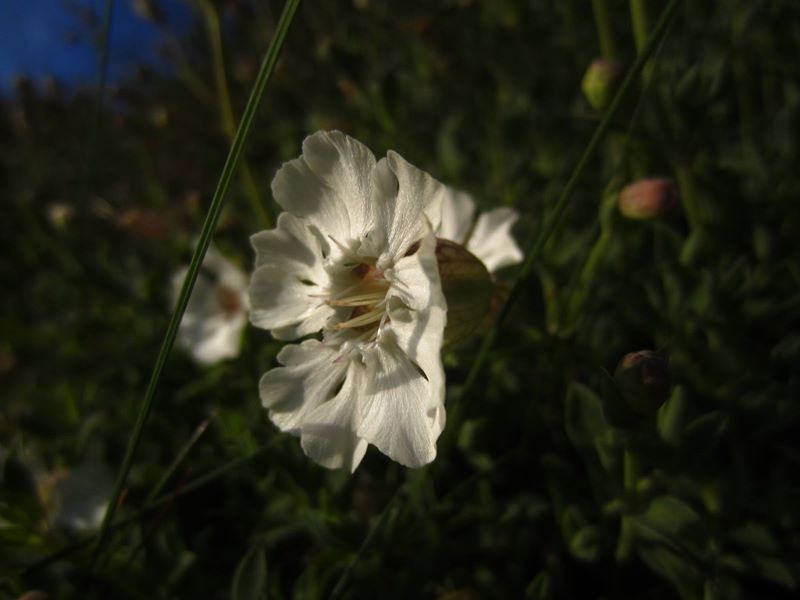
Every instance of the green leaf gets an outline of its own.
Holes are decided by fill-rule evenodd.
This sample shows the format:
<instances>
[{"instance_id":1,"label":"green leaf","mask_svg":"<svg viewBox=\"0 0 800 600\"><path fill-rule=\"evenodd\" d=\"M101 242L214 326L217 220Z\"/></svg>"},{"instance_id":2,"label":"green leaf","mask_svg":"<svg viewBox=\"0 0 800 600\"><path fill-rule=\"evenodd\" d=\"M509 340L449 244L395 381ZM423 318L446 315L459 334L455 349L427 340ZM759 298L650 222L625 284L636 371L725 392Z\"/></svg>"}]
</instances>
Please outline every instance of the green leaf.
<instances>
[{"instance_id":1,"label":"green leaf","mask_svg":"<svg viewBox=\"0 0 800 600\"><path fill-rule=\"evenodd\" d=\"M654 572L665 578L675 586L683 600L698 600L702 597L704 582L702 575L688 562L683 558L666 548L661 546L652 547L638 547L637 552L642 561Z\"/></svg>"},{"instance_id":2,"label":"green leaf","mask_svg":"<svg viewBox=\"0 0 800 600\"><path fill-rule=\"evenodd\" d=\"M694 509L682 500L673 496L660 496L651 501L646 511L634 521L637 523L637 533L640 538L655 541L666 541L673 545L690 549L700 555L705 549L707 538L707 532L704 522Z\"/></svg>"},{"instance_id":3,"label":"green leaf","mask_svg":"<svg viewBox=\"0 0 800 600\"><path fill-rule=\"evenodd\" d=\"M569 387L565 402L565 425L567 433L573 443L577 446L595 446L595 440L605 436L610 431L604 417L602 404L599 397L589 388L577 382L572 382Z\"/></svg>"},{"instance_id":4,"label":"green leaf","mask_svg":"<svg viewBox=\"0 0 800 600\"><path fill-rule=\"evenodd\" d=\"M260 541L248 551L237 566L231 586L231 599L236 600L260 600L266 597L267 573L267 565L263 545Z\"/></svg>"},{"instance_id":5,"label":"green leaf","mask_svg":"<svg viewBox=\"0 0 800 600\"><path fill-rule=\"evenodd\" d=\"M530 583L526 589L524 598L527 600L549 600L553 595L550 575L546 572L540 572Z\"/></svg>"},{"instance_id":6,"label":"green leaf","mask_svg":"<svg viewBox=\"0 0 800 600\"><path fill-rule=\"evenodd\" d=\"M676 386L667 402L659 409L657 420L657 429L660 437L670 444L677 445L680 443L686 423L689 410L689 404L685 390L682 386Z\"/></svg>"}]
</instances>

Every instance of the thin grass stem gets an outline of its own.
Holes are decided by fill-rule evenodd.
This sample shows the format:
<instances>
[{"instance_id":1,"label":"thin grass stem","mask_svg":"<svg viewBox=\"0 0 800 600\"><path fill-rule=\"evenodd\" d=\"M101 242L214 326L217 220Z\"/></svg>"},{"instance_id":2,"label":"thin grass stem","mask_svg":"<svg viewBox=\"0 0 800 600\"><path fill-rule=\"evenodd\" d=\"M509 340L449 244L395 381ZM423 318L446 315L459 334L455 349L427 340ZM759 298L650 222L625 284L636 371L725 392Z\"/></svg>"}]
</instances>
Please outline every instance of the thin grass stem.
<instances>
[{"instance_id":1,"label":"thin grass stem","mask_svg":"<svg viewBox=\"0 0 800 600\"><path fill-rule=\"evenodd\" d=\"M212 55L212 61L223 128L231 144L236 133L236 125L226 72L219 15L215 6L208 0L201 0L201 5L205 19ZM251 169L246 159L243 157L240 171L243 187L255 217L259 223L260 228L267 229L272 226L272 222L260 193Z\"/></svg>"},{"instance_id":2,"label":"thin grass stem","mask_svg":"<svg viewBox=\"0 0 800 600\"><path fill-rule=\"evenodd\" d=\"M607 0L592 0L593 9L602 58L609 60L615 59L617 54L615 39L613 28L613 23Z\"/></svg>"},{"instance_id":3,"label":"thin grass stem","mask_svg":"<svg viewBox=\"0 0 800 600\"><path fill-rule=\"evenodd\" d=\"M99 556L108 538L116 509L142 436L145 423L152 408L161 375L174 343L179 326L223 206L230 182L240 161L245 142L249 134L255 114L273 72L287 33L301 0L287 0L280 18L272 41L266 53L222 171L198 241L160 349L121 465L95 547L94 561Z\"/></svg>"}]
</instances>

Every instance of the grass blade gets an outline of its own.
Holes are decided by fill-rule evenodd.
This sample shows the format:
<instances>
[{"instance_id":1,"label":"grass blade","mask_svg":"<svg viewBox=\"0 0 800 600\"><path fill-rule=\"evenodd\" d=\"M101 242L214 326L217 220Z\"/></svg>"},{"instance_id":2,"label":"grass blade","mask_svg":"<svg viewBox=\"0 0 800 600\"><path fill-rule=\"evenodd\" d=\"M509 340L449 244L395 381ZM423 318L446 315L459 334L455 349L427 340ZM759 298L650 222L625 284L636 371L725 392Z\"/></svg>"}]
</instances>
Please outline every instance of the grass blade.
<instances>
[{"instance_id":1,"label":"grass blade","mask_svg":"<svg viewBox=\"0 0 800 600\"><path fill-rule=\"evenodd\" d=\"M95 547L95 560L106 543L120 496L125 484L141 439L145 423L151 410L162 371L173 346L179 326L223 206L230 182L238 164L257 109L273 72L288 30L301 0L287 0L280 18L272 41L265 55L225 163L215 191L193 256L154 366L114 487Z\"/></svg>"}]
</instances>

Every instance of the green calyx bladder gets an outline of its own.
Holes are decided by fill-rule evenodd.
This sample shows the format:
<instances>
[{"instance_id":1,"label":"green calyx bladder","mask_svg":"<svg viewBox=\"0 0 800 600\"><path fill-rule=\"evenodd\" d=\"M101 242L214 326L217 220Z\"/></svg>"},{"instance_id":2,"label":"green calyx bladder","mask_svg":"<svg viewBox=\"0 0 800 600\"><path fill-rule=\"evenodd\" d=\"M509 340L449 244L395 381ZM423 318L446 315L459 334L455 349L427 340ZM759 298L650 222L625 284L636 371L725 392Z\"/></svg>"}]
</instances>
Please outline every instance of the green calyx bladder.
<instances>
[{"instance_id":1,"label":"green calyx bladder","mask_svg":"<svg viewBox=\"0 0 800 600\"><path fill-rule=\"evenodd\" d=\"M444 334L444 345L452 346L463 341L473 334L484 321L490 309L493 289L492 279L484 264L464 247L448 240L437 239L436 253L442 288L447 304L447 323Z\"/></svg>"}]
</instances>

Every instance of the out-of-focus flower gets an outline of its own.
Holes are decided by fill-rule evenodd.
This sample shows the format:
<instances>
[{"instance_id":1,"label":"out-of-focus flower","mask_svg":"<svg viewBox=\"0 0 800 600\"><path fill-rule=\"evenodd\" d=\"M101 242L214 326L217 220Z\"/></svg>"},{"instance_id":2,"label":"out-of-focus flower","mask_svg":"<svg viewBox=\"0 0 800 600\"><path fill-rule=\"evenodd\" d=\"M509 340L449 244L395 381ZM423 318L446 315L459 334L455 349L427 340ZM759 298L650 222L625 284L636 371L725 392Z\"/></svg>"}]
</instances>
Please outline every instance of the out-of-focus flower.
<instances>
[{"instance_id":1,"label":"out-of-focus flower","mask_svg":"<svg viewBox=\"0 0 800 600\"><path fill-rule=\"evenodd\" d=\"M501 207L483 213L474 222L475 204L470 195L462 191L447 188L443 198L441 222L436 232L437 237L455 242L462 245L484 263L490 274L501 268L522 262L524 256L511 234L511 229L518 218L517 211L507 207Z\"/></svg>"},{"instance_id":2,"label":"out-of-focus flower","mask_svg":"<svg viewBox=\"0 0 800 600\"><path fill-rule=\"evenodd\" d=\"M657 218L666 215L678 205L678 191L674 181L668 178L648 178L636 181L628 185L620 192L619 201L619 208L622 215L631 219L641 220Z\"/></svg>"},{"instance_id":3,"label":"out-of-focus flower","mask_svg":"<svg viewBox=\"0 0 800 600\"><path fill-rule=\"evenodd\" d=\"M180 345L191 353L195 360L206 365L237 356L240 352L242 333L247 321L248 302L247 293L247 277L237 266L225 258L213 247L209 247L179 328L177 340ZM172 298L176 301L187 272L185 268L174 274L172 282Z\"/></svg>"},{"instance_id":4,"label":"out-of-focus flower","mask_svg":"<svg viewBox=\"0 0 800 600\"><path fill-rule=\"evenodd\" d=\"M113 485L113 477L108 467L103 462L89 461L56 477L52 492L53 515L52 521L55 526L65 528L75 532L86 532L98 529L103 520Z\"/></svg>"},{"instance_id":5,"label":"out-of-focus flower","mask_svg":"<svg viewBox=\"0 0 800 600\"><path fill-rule=\"evenodd\" d=\"M68 204L59 202L54 202L47 205L46 210L46 215L49 222L57 229L64 229L70 221L74 218L75 214L74 208Z\"/></svg>"},{"instance_id":6,"label":"out-of-focus flower","mask_svg":"<svg viewBox=\"0 0 800 600\"><path fill-rule=\"evenodd\" d=\"M391 151L379 162L363 144L339 132L318 132L305 139L301 156L284 164L272 182L273 195L284 210L275 228L252 236L257 265L250 284L251 323L271 331L277 339L290 340L323 330L322 341L313 339L284 347L277 357L282 366L265 373L260 384L261 399L273 422L284 431L300 436L304 452L323 467L356 469L370 443L392 459L406 466L419 467L434 460L436 453L435 443L444 425L444 375L440 355L447 310L436 263L434 230L439 226L444 186Z\"/></svg>"}]
</instances>

